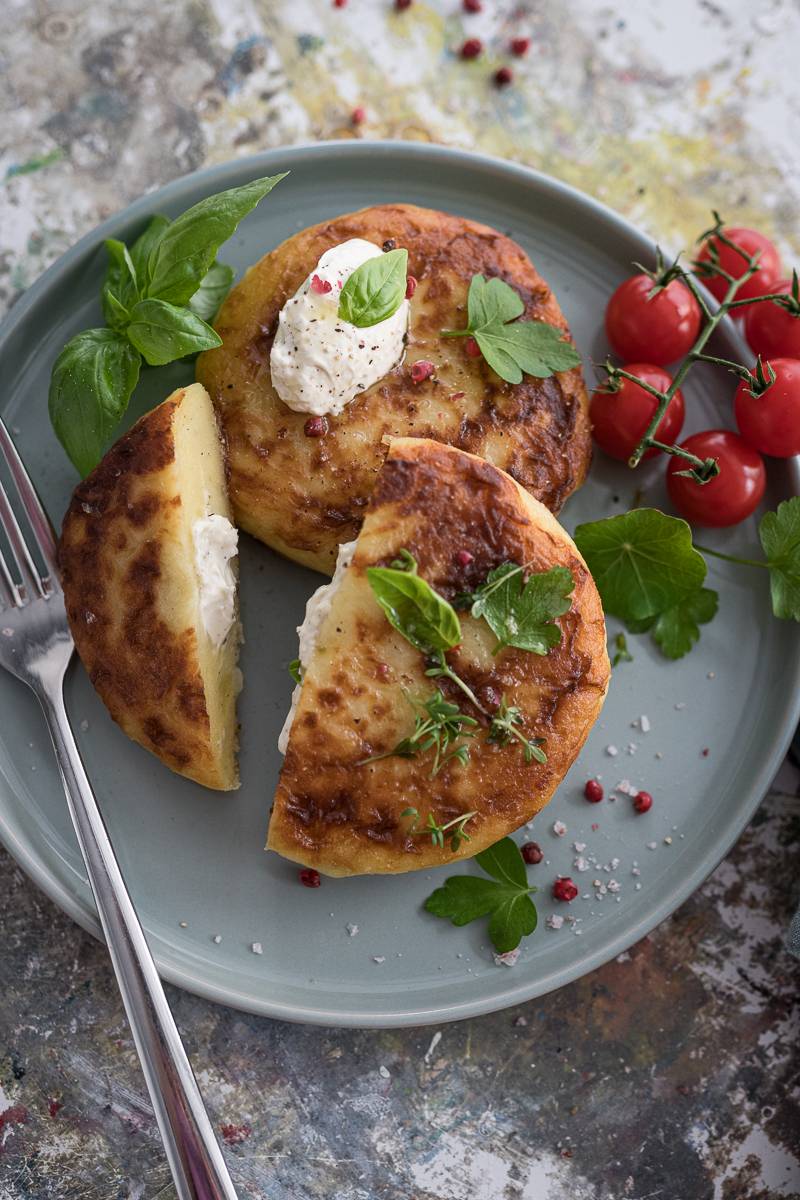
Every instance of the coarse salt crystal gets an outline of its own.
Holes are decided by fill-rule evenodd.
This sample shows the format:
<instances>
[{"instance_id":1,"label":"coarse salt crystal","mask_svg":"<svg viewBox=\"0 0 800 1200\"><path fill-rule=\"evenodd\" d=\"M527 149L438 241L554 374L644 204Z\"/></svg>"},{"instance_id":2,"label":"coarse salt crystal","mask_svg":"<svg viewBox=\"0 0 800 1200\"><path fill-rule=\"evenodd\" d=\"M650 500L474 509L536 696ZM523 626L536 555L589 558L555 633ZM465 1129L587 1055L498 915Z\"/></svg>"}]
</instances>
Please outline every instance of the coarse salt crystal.
<instances>
[{"instance_id":1,"label":"coarse salt crystal","mask_svg":"<svg viewBox=\"0 0 800 1200\"><path fill-rule=\"evenodd\" d=\"M575 841L573 844L573 849L578 853L582 853L586 848L586 843Z\"/></svg>"},{"instance_id":2,"label":"coarse salt crystal","mask_svg":"<svg viewBox=\"0 0 800 1200\"><path fill-rule=\"evenodd\" d=\"M657 844L654 840L646 843L646 848L649 850L654 850L657 848Z\"/></svg>"},{"instance_id":3,"label":"coarse salt crystal","mask_svg":"<svg viewBox=\"0 0 800 1200\"><path fill-rule=\"evenodd\" d=\"M590 869L590 865L586 858L582 856L579 856L574 859L573 865L576 870L580 872L586 871Z\"/></svg>"},{"instance_id":4,"label":"coarse salt crystal","mask_svg":"<svg viewBox=\"0 0 800 1200\"><path fill-rule=\"evenodd\" d=\"M562 838L567 832L567 826L562 821L558 820L553 823L552 830L555 835Z\"/></svg>"},{"instance_id":5,"label":"coarse salt crystal","mask_svg":"<svg viewBox=\"0 0 800 1200\"><path fill-rule=\"evenodd\" d=\"M261 942L253 942L251 945L251 953L258 955L263 955L263 950Z\"/></svg>"},{"instance_id":6,"label":"coarse salt crystal","mask_svg":"<svg viewBox=\"0 0 800 1200\"><path fill-rule=\"evenodd\" d=\"M643 714L633 724L639 728L644 733L651 731L651 724L647 715Z\"/></svg>"},{"instance_id":7,"label":"coarse salt crystal","mask_svg":"<svg viewBox=\"0 0 800 1200\"><path fill-rule=\"evenodd\" d=\"M637 866L633 866L631 870L631 876L641 876L641 870Z\"/></svg>"},{"instance_id":8,"label":"coarse salt crystal","mask_svg":"<svg viewBox=\"0 0 800 1200\"><path fill-rule=\"evenodd\" d=\"M557 930L561 929L564 924L564 917L559 915L553 914L546 919L546 924L550 929Z\"/></svg>"},{"instance_id":9,"label":"coarse salt crystal","mask_svg":"<svg viewBox=\"0 0 800 1200\"><path fill-rule=\"evenodd\" d=\"M628 796L632 797L638 794L639 788L632 784L630 780L626 778L621 780L615 787L613 790Z\"/></svg>"},{"instance_id":10,"label":"coarse salt crystal","mask_svg":"<svg viewBox=\"0 0 800 1200\"><path fill-rule=\"evenodd\" d=\"M373 956L373 962L379 965L385 963L386 959L385 956Z\"/></svg>"},{"instance_id":11,"label":"coarse salt crystal","mask_svg":"<svg viewBox=\"0 0 800 1200\"><path fill-rule=\"evenodd\" d=\"M355 937L359 932L359 925L351 923L346 923L346 930L349 937Z\"/></svg>"},{"instance_id":12,"label":"coarse salt crystal","mask_svg":"<svg viewBox=\"0 0 800 1200\"><path fill-rule=\"evenodd\" d=\"M627 754L632 756L636 754L638 747L638 743L632 742L628 742L626 749Z\"/></svg>"},{"instance_id":13,"label":"coarse salt crystal","mask_svg":"<svg viewBox=\"0 0 800 1200\"><path fill-rule=\"evenodd\" d=\"M680 711L686 708L686 702L678 702L673 705L675 710Z\"/></svg>"},{"instance_id":14,"label":"coarse salt crystal","mask_svg":"<svg viewBox=\"0 0 800 1200\"><path fill-rule=\"evenodd\" d=\"M605 747L605 752L608 756L613 757L617 756L619 752L617 746L610 744Z\"/></svg>"},{"instance_id":15,"label":"coarse salt crystal","mask_svg":"<svg viewBox=\"0 0 800 1200\"><path fill-rule=\"evenodd\" d=\"M621 890L621 886L619 882L614 879L608 880L607 888L609 892L616 893Z\"/></svg>"},{"instance_id":16,"label":"coarse salt crystal","mask_svg":"<svg viewBox=\"0 0 800 1200\"><path fill-rule=\"evenodd\" d=\"M519 957L519 948L514 949L503 953L493 953L494 961L497 966L513 967L516 963Z\"/></svg>"},{"instance_id":17,"label":"coarse salt crystal","mask_svg":"<svg viewBox=\"0 0 800 1200\"><path fill-rule=\"evenodd\" d=\"M218 934L214 934L212 938L213 943L219 945L222 941L222 936Z\"/></svg>"}]
</instances>

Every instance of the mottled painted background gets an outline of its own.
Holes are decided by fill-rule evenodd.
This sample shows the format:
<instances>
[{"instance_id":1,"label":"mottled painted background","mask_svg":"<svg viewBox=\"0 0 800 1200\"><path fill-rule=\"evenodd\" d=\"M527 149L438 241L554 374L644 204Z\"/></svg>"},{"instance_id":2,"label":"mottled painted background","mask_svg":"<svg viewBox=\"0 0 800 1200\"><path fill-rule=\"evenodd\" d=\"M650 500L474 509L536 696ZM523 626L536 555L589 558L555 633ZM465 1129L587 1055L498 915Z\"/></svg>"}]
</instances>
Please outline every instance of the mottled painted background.
<instances>
[{"instance_id":1,"label":"mottled painted background","mask_svg":"<svg viewBox=\"0 0 800 1200\"><path fill-rule=\"evenodd\" d=\"M795 2L545 0L516 4L484 0L484 13L465 17L457 0L418 1L398 15L387 0L352 0L341 10L326 0L61 0L6 0L0 13L0 306L7 308L49 263L99 220L168 178L265 147L334 136L406 137L479 148L535 165L604 199L672 247L688 243L714 206L777 237L788 258L800 251L800 6ZM441 1029L359 1033L296 1028L239 1014L170 990L172 1002L243 1196L340 1200L764 1200L800 1196L798 1066L800 968L782 950L782 934L798 896L799 779L788 765L739 846L690 902L629 954L555 995L511 1011ZM5 1200L153 1200L173 1193L105 951L53 908L0 851L0 1195ZM514 84L499 92L491 83L511 35L531 35L530 54L513 62ZM488 50L480 61L464 65L453 53L465 36L482 37Z\"/></svg>"}]
</instances>

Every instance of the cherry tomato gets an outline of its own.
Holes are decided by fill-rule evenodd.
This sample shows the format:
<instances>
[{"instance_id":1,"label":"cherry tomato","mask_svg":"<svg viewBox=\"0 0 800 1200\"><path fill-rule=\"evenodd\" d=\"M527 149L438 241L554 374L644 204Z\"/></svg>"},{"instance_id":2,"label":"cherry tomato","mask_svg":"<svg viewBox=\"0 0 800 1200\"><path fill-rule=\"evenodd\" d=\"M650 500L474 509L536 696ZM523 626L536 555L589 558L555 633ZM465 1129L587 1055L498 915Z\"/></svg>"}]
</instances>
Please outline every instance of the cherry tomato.
<instances>
[{"instance_id":1,"label":"cherry tomato","mask_svg":"<svg viewBox=\"0 0 800 1200\"><path fill-rule=\"evenodd\" d=\"M630 458L656 409L658 401L644 389L624 378L618 391L612 392L597 388L591 398L590 417L596 442L608 455L625 462ZM683 425L685 410L683 395L679 389L672 399L656 431L656 437L663 442L674 443ZM672 381L671 376L661 367L645 363L632 363L625 366L625 370L661 391L666 391ZM645 459L652 458L663 452L651 447L644 455Z\"/></svg>"},{"instance_id":2,"label":"cherry tomato","mask_svg":"<svg viewBox=\"0 0 800 1200\"><path fill-rule=\"evenodd\" d=\"M691 478L677 474L690 466L686 461L677 457L671 457L667 474L667 488L671 502L687 520L700 525L719 527L737 524L751 514L759 504L765 490L766 472L761 455L737 434L729 430L717 429L694 434L680 445L701 459L712 457L718 459L720 474L705 484L700 484Z\"/></svg>"},{"instance_id":3,"label":"cherry tomato","mask_svg":"<svg viewBox=\"0 0 800 1200\"><path fill-rule=\"evenodd\" d=\"M674 279L650 297L655 284L647 274L638 274L624 281L611 296L606 309L605 322L607 336L615 352L625 360L646 362L663 366L684 356L691 348L697 337L701 322L701 312L696 300L682 282Z\"/></svg>"},{"instance_id":4,"label":"cherry tomato","mask_svg":"<svg viewBox=\"0 0 800 1200\"><path fill-rule=\"evenodd\" d=\"M745 380L740 382L735 395L735 414L739 431L749 444L762 453L781 458L800 453L800 361L787 358L776 358L768 362L776 376L773 382L761 395L753 395L752 384ZM769 377L765 362L764 373Z\"/></svg>"},{"instance_id":5,"label":"cherry tomato","mask_svg":"<svg viewBox=\"0 0 800 1200\"><path fill-rule=\"evenodd\" d=\"M772 286L780 276L781 264L778 250L768 238L753 229L734 227L724 231L726 236L749 255L761 250L757 272L744 284L740 287L736 295L737 300L763 295L773 290ZM720 267L735 278L739 278L746 269L745 260L732 249L715 239L706 239L697 256L700 261L710 261L709 243L713 242L717 246ZM717 300L722 300L729 286L728 281L721 277L701 277L702 282ZM747 306L733 311L736 316L743 316L752 310Z\"/></svg>"},{"instance_id":6,"label":"cherry tomato","mask_svg":"<svg viewBox=\"0 0 800 1200\"><path fill-rule=\"evenodd\" d=\"M747 340L755 354L760 354L764 360L779 357L790 357L800 359L800 317L795 317L778 305L765 301L747 307L744 328ZM780 280L769 289L773 292L791 294L792 285L790 280Z\"/></svg>"}]
</instances>

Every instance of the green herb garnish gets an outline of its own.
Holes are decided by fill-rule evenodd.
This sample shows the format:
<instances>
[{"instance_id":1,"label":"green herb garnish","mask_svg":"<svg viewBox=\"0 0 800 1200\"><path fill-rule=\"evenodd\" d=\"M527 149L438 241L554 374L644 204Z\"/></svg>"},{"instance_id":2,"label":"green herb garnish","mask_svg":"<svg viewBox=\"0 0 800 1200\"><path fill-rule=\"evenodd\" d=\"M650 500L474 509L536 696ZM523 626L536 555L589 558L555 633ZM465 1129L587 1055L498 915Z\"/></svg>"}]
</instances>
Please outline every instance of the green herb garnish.
<instances>
[{"instance_id":1,"label":"green herb garnish","mask_svg":"<svg viewBox=\"0 0 800 1200\"><path fill-rule=\"evenodd\" d=\"M83 331L69 341L57 358L52 371L48 401L51 424L74 465L84 476L96 465L124 413L137 382L142 359L150 365L160 365L222 344L216 332L205 322L213 318L233 279L232 269L215 261L218 248L231 236L244 216L285 176L279 175L258 180L204 199L172 221L156 215L130 249L114 238L106 241L109 263L101 297L106 327Z\"/></svg>"},{"instance_id":2,"label":"green herb garnish","mask_svg":"<svg viewBox=\"0 0 800 1200\"><path fill-rule=\"evenodd\" d=\"M346 281L340 294L338 310L339 318L361 328L373 326L389 318L398 310L406 295L408 254L406 249L395 249L369 259L356 268Z\"/></svg>"},{"instance_id":3,"label":"green herb garnish","mask_svg":"<svg viewBox=\"0 0 800 1200\"><path fill-rule=\"evenodd\" d=\"M453 761L462 766L466 765L469 758L469 747L458 739L474 737L478 721L461 712L458 705L446 700L442 692L438 690L424 701L409 697L411 703L418 710L412 734L398 742L393 749L363 760L359 765L389 757L413 758L418 754L434 750L434 759L430 776L435 777L444 766Z\"/></svg>"},{"instance_id":4,"label":"green herb garnish","mask_svg":"<svg viewBox=\"0 0 800 1200\"><path fill-rule=\"evenodd\" d=\"M523 583L523 568L508 561L491 571L482 585L469 598L471 615L476 618L484 618L498 639L494 654L511 645L538 655L544 655L562 640L561 629L552 622L570 609L574 581L570 571L563 567L554 567L544 572L530 574L527 582Z\"/></svg>"},{"instance_id":5,"label":"green herb garnish","mask_svg":"<svg viewBox=\"0 0 800 1200\"><path fill-rule=\"evenodd\" d=\"M523 745L525 763L536 761L543 764L547 762L547 757L541 747L544 743L544 738L528 739L519 727L523 724L524 719L520 709L514 706L508 706L504 696L499 709L492 719L487 741L503 746L508 745L513 740L517 740Z\"/></svg>"},{"instance_id":6,"label":"green herb garnish","mask_svg":"<svg viewBox=\"0 0 800 1200\"><path fill-rule=\"evenodd\" d=\"M291 677L297 685L302 684L303 678L303 673L301 661L298 657L289 662L287 669Z\"/></svg>"},{"instance_id":7,"label":"green herb garnish","mask_svg":"<svg viewBox=\"0 0 800 1200\"><path fill-rule=\"evenodd\" d=\"M563 330L541 321L517 321L524 311L524 304L518 293L505 282L497 278L487 280L480 274L472 276L468 294L468 326L464 330L442 330L442 337L474 337L487 363L502 379L513 384L521 383L523 372L542 379L579 365L580 357Z\"/></svg>"},{"instance_id":8,"label":"green herb garnish","mask_svg":"<svg viewBox=\"0 0 800 1200\"><path fill-rule=\"evenodd\" d=\"M433 813L429 813L425 825L420 832L417 828L419 813L415 807L409 807L400 814L402 818L413 817L412 823L409 829L409 833L414 834L418 832L429 834L433 845L443 849L446 835L449 835L450 846L453 852L457 852L462 842L472 840L466 831L466 826L477 814L476 810L461 815L443 824L438 823L434 818Z\"/></svg>"},{"instance_id":9,"label":"green herb garnish","mask_svg":"<svg viewBox=\"0 0 800 1200\"><path fill-rule=\"evenodd\" d=\"M401 635L424 654L433 654L451 649L461 641L460 621L453 607L417 574L416 562L408 552L404 550L406 566L402 568L369 567L366 572L369 583L378 602L390 623Z\"/></svg>"},{"instance_id":10,"label":"green herb garnish","mask_svg":"<svg viewBox=\"0 0 800 1200\"><path fill-rule=\"evenodd\" d=\"M455 926L462 926L482 917L489 916L488 933L497 953L506 953L517 948L523 936L533 933L537 925L537 912L530 895L537 890L529 886L524 862L516 844L511 838L505 838L476 856L474 860L492 879L472 875L452 876L429 896L424 906L430 914L451 920Z\"/></svg>"},{"instance_id":11,"label":"green herb garnish","mask_svg":"<svg viewBox=\"0 0 800 1200\"><path fill-rule=\"evenodd\" d=\"M619 632L614 639L615 652L611 661L612 668L623 662L629 662L633 661L633 657L628 648L626 637L624 633Z\"/></svg>"}]
</instances>

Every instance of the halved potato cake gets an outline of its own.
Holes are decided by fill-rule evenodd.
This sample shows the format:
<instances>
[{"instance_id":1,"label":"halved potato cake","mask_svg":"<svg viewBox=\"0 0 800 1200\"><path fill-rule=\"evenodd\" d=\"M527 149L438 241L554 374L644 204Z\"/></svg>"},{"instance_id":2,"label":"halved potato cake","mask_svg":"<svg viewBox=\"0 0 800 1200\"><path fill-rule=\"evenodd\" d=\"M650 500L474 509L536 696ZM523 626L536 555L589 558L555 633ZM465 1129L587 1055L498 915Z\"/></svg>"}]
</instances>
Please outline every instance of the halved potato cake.
<instances>
[{"instance_id":1,"label":"halved potato cake","mask_svg":"<svg viewBox=\"0 0 800 1200\"><path fill-rule=\"evenodd\" d=\"M237 788L235 703L242 682L237 663L240 634L236 597L236 541L226 487L224 450L211 401L200 384L178 390L140 420L108 452L98 466L76 489L64 520L59 547L59 560L69 622L78 652L98 693L121 728L175 771L213 789Z\"/></svg>"},{"instance_id":2,"label":"halved potato cake","mask_svg":"<svg viewBox=\"0 0 800 1200\"><path fill-rule=\"evenodd\" d=\"M482 359L468 356L463 339L441 339L441 329L465 327L467 290L474 273L502 279L518 292L525 304L525 319L539 319L569 331L554 294L519 246L507 236L476 222L407 204L389 204L342 216L299 232L262 258L228 296L215 322L224 345L198 357L197 378L208 388L223 422L229 448L231 498L238 525L285 555L331 575L339 545L356 537L385 452L385 436L430 437L484 457L503 469L555 513L584 478L591 457L587 393L578 367L541 380L525 375L518 386L503 382ZM280 311L327 250L351 239L364 239L380 247L393 244L408 249L408 270L418 281L411 305L406 359L349 403L340 415L327 417L328 432L320 438L304 435L307 413L295 412L281 401L270 382L270 355ZM436 367L434 377L414 385L409 366L417 360L430 360Z\"/></svg>"},{"instance_id":3,"label":"halved potato cake","mask_svg":"<svg viewBox=\"0 0 800 1200\"><path fill-rule=\"evenodd\" d=\"M309 603L309 626L317 625L314 648L300 640L305 669L295 706L269 829L268 848L327 874L392 873L436 866L471 856L530 820L548 801L578 753L602 706L610 675L604 618L596 587L576 547L551 513L506 474L479 458L428 439L394 439L376 483L355 548L346 550L335 582ZM574 583L569 610L557 618L561 642L542 655L509 646L495 654L497 639L486 622L461 611L462 642L447 655L447 662L474 693L484 711L475 708L450 679L425 676L431 662L389 623L373 592L366 570L402 558L405 550L415 558L420 576L448 601L477 588L494 569L507 562L521 565L527 574L565 566ZM434 752L385 757L414 731L415 710L438 689L475 721L466 764L451 761L433 775ZM502 700L519 710L525 737L542 739L547 762L527 761L520 741L498 744L488 741L490 715ZM435 844L424 828L430 814L440 826L468 814L467 835L456 851Z\"/></svg>"}]
</instances>

